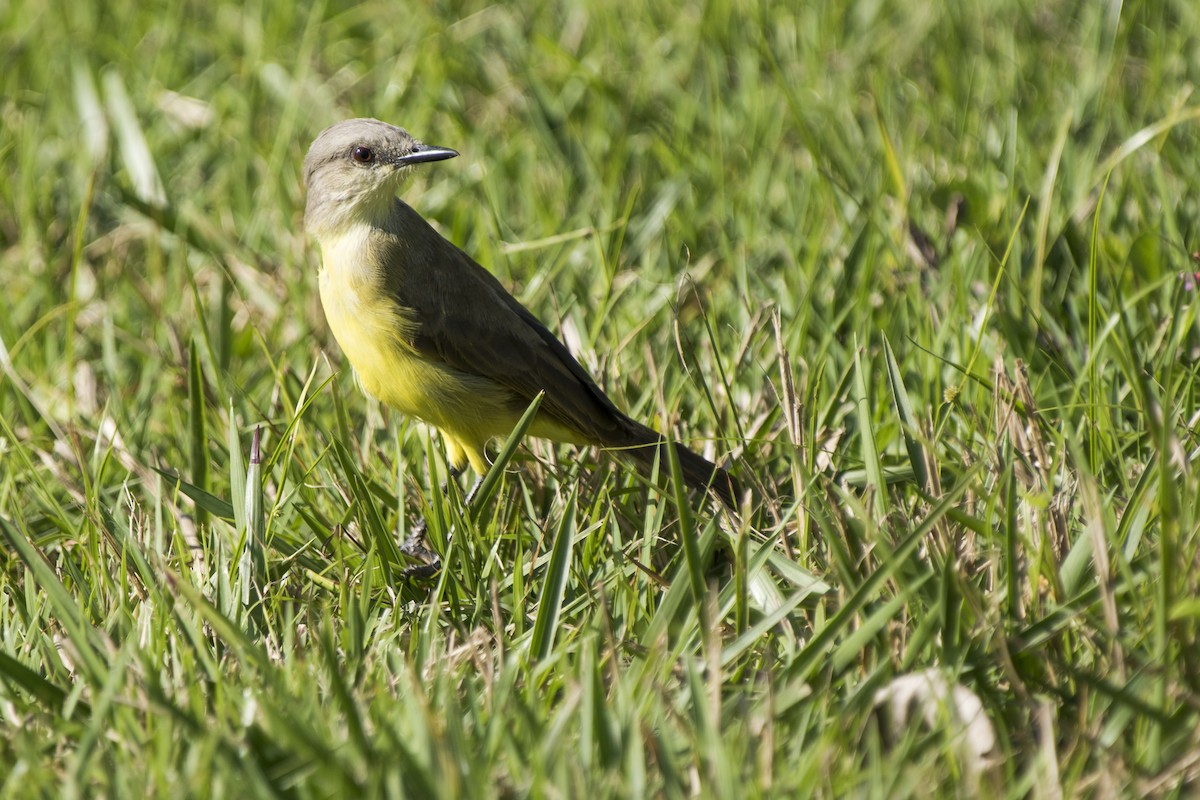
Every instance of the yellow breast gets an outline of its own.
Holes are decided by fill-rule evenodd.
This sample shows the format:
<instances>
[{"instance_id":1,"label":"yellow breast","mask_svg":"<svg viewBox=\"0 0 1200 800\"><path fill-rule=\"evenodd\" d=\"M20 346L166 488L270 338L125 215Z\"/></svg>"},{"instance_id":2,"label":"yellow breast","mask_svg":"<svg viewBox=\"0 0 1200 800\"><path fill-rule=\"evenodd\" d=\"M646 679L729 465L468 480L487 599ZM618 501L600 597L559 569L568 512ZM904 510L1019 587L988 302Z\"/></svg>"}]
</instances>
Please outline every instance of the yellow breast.
<instances>
[{"instance_id":1,"label":"yellow breast","mask_svg":"<svg viewBox=\"0 0 1200 800\"><path fill-rule=\"evenodd\" d=\"M427 360L411 345L417 310L401 307L385 289L379 268L368 263L365 231L352 229L347 234L322 241L323 268L318 279L322 303L330 329L356 373L363 390L402 413L428 422L443 431L453 451L467 454L477 469L483 468L482 453L488 438L506 434L515 422L507 390L488 379L456 371L439 362Z\"/></svg>"},{"instance_id":2,"label":"yellow breast","mask_svg":"<svg viewBox=\"0 0 1200 800\"><path fill-rule=\"evenodd\" d=\"M429 368L412 350L405 338L412 325L410 314L389 298L374 280L357 280L353 272L329 266L338 262L327 253L319 281L322 304L330 327L339 345L355 371L364 391L407 414L426 418L426 386L430 383Z\"/></svg>"}]
</instances>

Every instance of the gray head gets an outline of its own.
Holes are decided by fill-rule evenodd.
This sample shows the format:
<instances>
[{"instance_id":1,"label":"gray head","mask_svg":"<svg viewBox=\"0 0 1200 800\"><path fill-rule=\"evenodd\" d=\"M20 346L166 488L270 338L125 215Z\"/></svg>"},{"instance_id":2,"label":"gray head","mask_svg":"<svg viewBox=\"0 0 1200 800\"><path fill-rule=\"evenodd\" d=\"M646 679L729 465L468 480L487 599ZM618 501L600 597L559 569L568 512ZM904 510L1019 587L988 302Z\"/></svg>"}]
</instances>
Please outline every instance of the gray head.
<instances>
[{"instance_id":1,"label":"gray head","mask_svg":"<svg viewBox=\"0 0 1200 800\"><path fill-rule=\"evenodd\" d=\"M308 194L304 225L314 235L336 231L353 222L376 219L386 213L410 166L421 163L451 158L459 155L456 151L424 144L416 140L404 129L373 119L351 119L331 126L318 135L309 149L304 165L304 179Z\"/></svg>"}]
</instances>

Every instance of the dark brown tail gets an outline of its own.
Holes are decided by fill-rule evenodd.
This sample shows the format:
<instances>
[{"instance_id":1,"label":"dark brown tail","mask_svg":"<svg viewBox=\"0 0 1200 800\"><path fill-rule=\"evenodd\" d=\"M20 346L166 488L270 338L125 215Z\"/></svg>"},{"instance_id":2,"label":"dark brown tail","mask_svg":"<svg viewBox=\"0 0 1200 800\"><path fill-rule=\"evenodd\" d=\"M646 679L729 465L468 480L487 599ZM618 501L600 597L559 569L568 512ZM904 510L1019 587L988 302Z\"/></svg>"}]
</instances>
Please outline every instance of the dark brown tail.
<instances>
[{"instance_id":1,"label":"dark brown tail","mask_svg":"<svg viewBox=\"0 0 1200 800\"><path fill-rule=\"evenodd\" d=\"M725 468L716 465L679 443L674 444L685 482L691 487L700 491L713 490L728 509L737 510L741 492L738 484ZM665 450L666 441L649 429L639 425L638 437L643 446L633 446L624 452L648 469L653 463L657 454L660 461L660 470L669 471L669 457Z\"/></svg>"}]
</instances>

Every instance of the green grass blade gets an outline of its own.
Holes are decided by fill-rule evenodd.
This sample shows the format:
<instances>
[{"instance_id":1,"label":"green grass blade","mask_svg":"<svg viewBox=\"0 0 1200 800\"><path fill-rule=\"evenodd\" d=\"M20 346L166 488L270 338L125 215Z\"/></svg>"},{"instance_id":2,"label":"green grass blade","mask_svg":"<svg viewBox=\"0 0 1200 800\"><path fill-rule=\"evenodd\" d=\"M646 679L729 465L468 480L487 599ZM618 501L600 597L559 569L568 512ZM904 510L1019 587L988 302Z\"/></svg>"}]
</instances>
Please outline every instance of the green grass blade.
<instances>
[{"instance_id":1,"label":"green grass blade","mask_svg":"<svg viewBox=\"0 0 1200 800\"><path fill-rule=\"evenodd\" d=\"M560 524L555 535L551 557L540 594L535 622L531 640L531 651L536 661L546 660L552 650L562 609L562 604L570 570L572 549L575 531L575 497L573 493L567 501Z\"/></svg>"},{"instance_id":2,"label":"green grass blade","mask_svg":"<svg viewBox=\"0 0 1200 800\"><path fill-rule=\"evenodd\" d=\"M888 488L876 443L869 395L867 371L863 365L861 348L856 346L854 352L854 386L861 455L867 479L867 489L872 492L873 510L879 523L887 516L888 503Z\"/></svg>"}]
</instances>

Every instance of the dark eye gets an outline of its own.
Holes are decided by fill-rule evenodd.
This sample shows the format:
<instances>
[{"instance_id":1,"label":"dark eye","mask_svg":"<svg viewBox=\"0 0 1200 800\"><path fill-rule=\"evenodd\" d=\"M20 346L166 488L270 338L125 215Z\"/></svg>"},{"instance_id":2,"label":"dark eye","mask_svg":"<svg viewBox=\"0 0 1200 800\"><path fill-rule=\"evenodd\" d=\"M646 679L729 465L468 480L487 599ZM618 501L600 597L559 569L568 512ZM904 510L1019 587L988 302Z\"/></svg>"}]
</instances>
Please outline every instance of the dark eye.
<instances>
[{"instance_id":1,"label":"dark eye","mask_svg":"<svg viewBox=\"0 0 1200 800\"><path fill-rule=\"evenodd\" d=\"M370 148L362 146L357 146L352 151L351 155L353 160L360 164L367 164L372 163L375 159L375 154Z\"/></svg>"}]
</instances>

